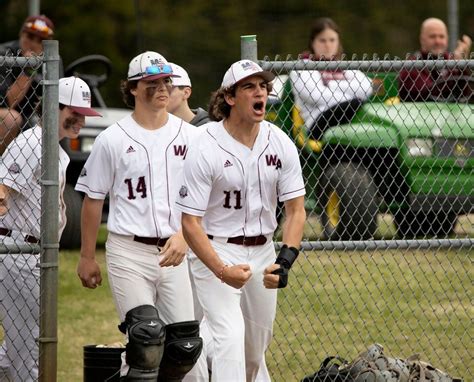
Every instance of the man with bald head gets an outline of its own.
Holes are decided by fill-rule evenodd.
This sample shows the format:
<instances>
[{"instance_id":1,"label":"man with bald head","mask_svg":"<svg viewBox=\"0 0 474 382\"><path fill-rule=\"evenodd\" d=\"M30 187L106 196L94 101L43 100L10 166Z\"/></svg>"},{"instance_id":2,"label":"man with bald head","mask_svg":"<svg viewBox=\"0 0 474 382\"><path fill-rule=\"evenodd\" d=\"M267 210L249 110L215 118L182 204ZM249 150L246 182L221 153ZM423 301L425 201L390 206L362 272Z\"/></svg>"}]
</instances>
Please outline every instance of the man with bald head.
<instances>
[{"instance_id":1,"label":"man with bald head","mask_svg":"<svg viewBox=\"0 0 474 382\"><path fill-rule=\"evenodd\" d=\"M424 101L438 97L445 99L449 97L457 86L456 92L461 93L470 91L465 83L456 83L453 77L463 73L459 70L427 70L429 69L417 70L402 70L399 79L399 95L402 100L409 101ZM452 53L448 51L448 31L446 25L442 20L435 18L428 18L422 24L420 30L420 51L409 57L409 59L458 59L469 58L472 42L471 38L465 34L458 42L455 49Z\"/></svg>"}]
</instances>

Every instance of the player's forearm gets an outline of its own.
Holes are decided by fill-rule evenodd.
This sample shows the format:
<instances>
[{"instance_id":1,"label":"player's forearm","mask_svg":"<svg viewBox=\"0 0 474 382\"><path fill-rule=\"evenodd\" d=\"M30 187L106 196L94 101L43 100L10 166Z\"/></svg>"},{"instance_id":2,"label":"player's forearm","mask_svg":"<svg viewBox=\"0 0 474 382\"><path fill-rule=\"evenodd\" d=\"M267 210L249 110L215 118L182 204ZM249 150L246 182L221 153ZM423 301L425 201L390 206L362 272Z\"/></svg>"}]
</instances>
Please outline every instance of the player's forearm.
<instances>
[{"instance_id":1,"label":"player's forearm","mask_svg":"<svg viewBox=\"0 0 474 382\"><path fill-rule=\"evenodd\" d=\"M31 84L31 80L28 76L24 75L20 75L8 90L6 96L8 104L13 109L25 96Z\"/></svg>"},{"instance_id":2,"label":"player's forearm","mask_svg":"<svg viewBox=\"0 0 474 382\"><path fill-rule=\"evenodd\" d=\"M286 215L285 222L283 228L283 243L291 247L299 248L300 246L303 235L304 226L306 219L306 213L304 207L304 197L300 197L293 200L285 202L285 211Z\"/></svg>"},{"instance_id":3,"label":"player's forearm","mask_svg":"<svg viewBox=\"0 0 474 382\"><path fill-rule=\"evenodd\" d=\"M81 223L81 257L95 258L95 253L98 230L101 222L102 211L104 200L92 199L85 195L82 208Z\"/></svg>"},{"instance_id":4,"label":"player's forearm","mask_svg":"<svg viewBox=\"0 0 474 382\"><path fill-rule=\"evenodd\" d=\"M189 215L183 213L182 224L182 231L185 239L189 246L196 255L214 274L219 275L225 264L220 258L214 250L208 238L201 225L201 218Z\"/></svg>"}]
</instances>

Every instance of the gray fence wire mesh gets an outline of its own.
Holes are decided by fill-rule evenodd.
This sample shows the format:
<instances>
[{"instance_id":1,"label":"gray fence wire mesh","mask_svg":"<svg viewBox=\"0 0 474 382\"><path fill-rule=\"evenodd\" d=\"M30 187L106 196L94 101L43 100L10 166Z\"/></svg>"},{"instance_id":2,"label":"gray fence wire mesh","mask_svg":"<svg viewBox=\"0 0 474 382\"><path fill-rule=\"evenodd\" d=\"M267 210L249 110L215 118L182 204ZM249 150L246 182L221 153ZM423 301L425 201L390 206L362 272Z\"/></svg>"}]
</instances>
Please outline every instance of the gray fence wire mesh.
<instances>
[{"instance_id":1,"label":"gray fence wire mesh","mask_svg":"<svg viewBox=\"0 0 474 382\"><path fill-rule=\"evenodd\" d=\"M0 316L3 342L0 351L0 380L28 381L33 380L56 381L56 314L55 304L57 288L57 273L58 228L58 157L57 104L58 64L57 41L46 41L44 45L44 55L36 58L22 57L15 43L2 45L0 61L0 149L2 156L0 162Z\"/></svg>"},{"instance_id":2,"label":"gray fence wire mesh","mask_svg":"<svg viewBox=\"0 0 474 382\"><path fill-rule=\"evenodd\" d=\"M473 278L471 265L474 253L474 76L474 60L390 60L316 61L277 57L274 61L265 58L258 64L277 75L267 107L267 118L287 133L294 141L299 149L307 191L306 206L308 217L304 235L303 252L291 276L290 287L280 292L274 340L267 353L267 360L274 380L298 380L316 371L327 356L338 355L350 361L374 343L383 344L386 355L404 359L417 352L422 359L452 375L470 380L473 374L472 282Z\"/></svg>"},{"instance_id":3,"label":"gray fence wire mesh","mask_svg":"<svg viewBox=\"0 0 474 382\"><path fill-rule=\"evenodd\" d=\"M317 369L327 355L338 355L350 360L374 342L384 344L386 354L403 358L417 352L425 360L453 375L469 380L473 373L472 266L474 239L474 160L473 76L474 60L446 61L304 61L287 59L259 62L263 67L277 74L266 116L293 138L299 149L307 188L306 206L308 214L302 253L291 274L290 287L280 292L274 340L267 354L267 362L274 381L297 380ZM38 317L38 297L51 292L44 283L40 293L37 275L31 284L21 284L33 301L16 307L19 300L5 285L17 281L12 268L18 273L39 274L39 261L30 253L39 253L39 246L24 242L25 234L35 236L24 223L10 236L3 236L1 248L2 286L1 304L11 303L2 313L2 325L13 325L18 315ZM0 56L0 68L7 71L0 78L0 89L8 78L16 78L41 64L31 59ZM316 113L308 101L341 101L333 95L318 95L318 89L358 95L347 99L346 107L325 114L323 105ZM433 88L420 98L413 96L423 76L422 72L437 75ZM23 117L21 126L34 125L34 115L26 112L37 105L32 95L18 111ZM21 336L29 328L17 327L12 343L20 349L27 341ZM40 374L49 378L52 369L56 370L55 357L52 365L45 361L40 366ZM46 311L41 320L56 320L56 309ZM27 378L33 368L23 363L20 367ZM40 215L21 215L37 224ZM406 71L408 85L400 85L399 78ZM30 163L24 150L16 158ZM44 266L58 270L54 258ZM55 341L54 334L43 337L44 342ZM51 240L49 250L55 251L55 241ZM12 260L24 259L22 266ZM15 223L20 225L21 219L17 215ZM33 89L41 89L39 81Z\"/></svg>"}]
</instances>

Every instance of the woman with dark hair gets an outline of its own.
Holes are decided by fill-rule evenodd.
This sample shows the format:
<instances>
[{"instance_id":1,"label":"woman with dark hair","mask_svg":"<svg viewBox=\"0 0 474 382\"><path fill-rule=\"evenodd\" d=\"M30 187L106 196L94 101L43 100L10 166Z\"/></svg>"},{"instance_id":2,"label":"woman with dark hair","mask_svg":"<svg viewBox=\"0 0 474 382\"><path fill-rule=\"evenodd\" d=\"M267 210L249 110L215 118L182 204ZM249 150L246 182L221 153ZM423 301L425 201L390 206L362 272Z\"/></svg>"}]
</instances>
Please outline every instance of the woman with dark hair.
<instances>
[{"instance_id":1,"label":"woman with dark hair","mask_svg":"<svg viewBox=\"0 0 474 382\"><path fill-rule=\"evenodd\" d=\"M372 82L365 74L358 70L337 70L310 70L294 71L289 73L296 104L300 111L311 136L315 139L320 139L324 132L329 127L350 122L359 108L368 98L372 93ZM320 18L315 21L310 31L309 46L309 51L305 51L300 57L305 60L340 60L342 56L342 46L340 40L340 30L336 23L330 18Z\"/></svg>"}]
</instances>

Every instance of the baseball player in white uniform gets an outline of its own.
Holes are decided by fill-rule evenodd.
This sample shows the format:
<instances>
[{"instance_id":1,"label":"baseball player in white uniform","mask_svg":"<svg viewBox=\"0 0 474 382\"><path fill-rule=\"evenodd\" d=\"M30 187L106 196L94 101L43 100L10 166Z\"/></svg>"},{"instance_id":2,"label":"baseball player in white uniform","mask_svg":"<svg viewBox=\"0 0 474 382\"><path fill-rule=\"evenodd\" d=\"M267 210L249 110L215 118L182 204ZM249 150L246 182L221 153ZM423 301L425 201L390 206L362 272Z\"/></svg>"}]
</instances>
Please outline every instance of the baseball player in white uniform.
<instances>
[{"instance_id":1,"label":"baseball player in white uniform","mask_svg":"<svg viewBox=\"0 0 474 382\"><path fill-rule=\"evenodd\" d=\"M185 255L188 248L180 229L180 213L175 207L175 199L181 185L184 159L190 143L198 132L195 127L168 113L169 92L171 85L172 69L163 56L155 52L145 52L132 59L129 66L128 79L122 82L122 94L127 105L134 108L133 113L110 126L97 137L89 157L77 182L76 189L85 193L82 212L82 243L78 274L84 287L95 288L101 284L101 273L95 258L95 247L104 199L109 194L110 204L107 226L106 260L109 280L117 311L122 324L121 329L129 338L120 376L128 381L157 380L160 363L159 348L163 346L163 330L157 330L167 324L167 335L171 333L169 324L189 322L184 331L192 327L198 332L199 326L194 320L193 302L187 262ZM166 367L161 363L160 374L166 372ZM144 330L140 338L135 336L139 330ZM171 377L159 376L163 380ZM152 342L157 346L147 346Z\"/></svg>"},{"instance_id":2,"label":"baseball player in white uniform","mask_svg":"<svg viewBox=\"0 0 474 382\"><path fill-rule=\"evenodd\" d=\"M40 254L24 254L1 255L0 264L0 278L2 285L0 292L0 313L5 336L0 352L0 381L36 381L38 377L38 343L39 330ZM38 125L20 134L10 143L3 155L0 167L0 235L3 244L18 244L39 243L40 233L41 201L41 157L42 135L41 126ZM91 94L88 85L81 79L73 77L59 79L59 140L66 138L76 139L80 130L84 125L86 116L97 116L101 115L91 108ZM65 151L59 145L59 185L60 189L59 212L59 239L66 223L65 206L62 196L66 181L66 170L69 160Z\"/></svg>"},{"instance_id":3,"label":"baseball player in white uniform","mask_svg":"<svg viewBox=\"0 0 474 382\"><path fill-rule=\"evenodd\" d=\"M202 325L205 348L196 366L186 377L186 381L208 381L207 358L211 359L212 381L270 381L264 355L271 341L277 298L276 288L286 286L289 268L296 258L302 237L305 219L304 200L305 188L296 147L280 129L264 120L265 106L274 76L250 60L242 60L233 64L225 74L221 88L211 96L210 115L214 122L203 125L206 129L189 150L185 161L184 180L177 199L177 206L182 212L182 225L184 236L197 258L192 261L191 267L199 300L204 312ZM283 248L276 259L272 237L277 226L275 214L277 198L285 204L286 218L283 230Z\"/></svg>"}]
</instances>

